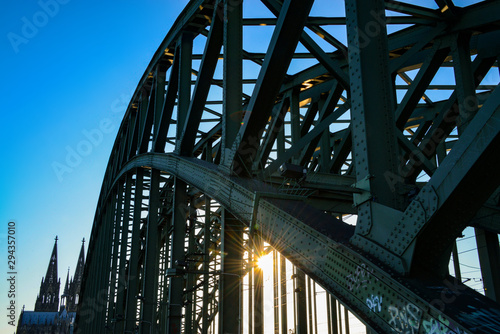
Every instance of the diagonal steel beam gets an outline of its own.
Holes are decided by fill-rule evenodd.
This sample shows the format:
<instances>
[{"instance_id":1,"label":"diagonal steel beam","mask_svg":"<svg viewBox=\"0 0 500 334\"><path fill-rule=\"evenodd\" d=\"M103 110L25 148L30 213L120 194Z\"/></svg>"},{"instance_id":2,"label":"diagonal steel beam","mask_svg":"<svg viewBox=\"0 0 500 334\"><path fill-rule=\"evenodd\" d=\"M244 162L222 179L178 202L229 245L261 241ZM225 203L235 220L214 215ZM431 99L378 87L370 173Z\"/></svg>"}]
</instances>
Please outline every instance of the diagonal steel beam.
<instances>
[{"instance_id":1,"label":"diagonal steel beam","mask_svg":"<svg viewBox=\"0 0 500 334\"><path fill-rule=\"evenodd\" d=\"M426 185L406 210L404 214L392 231L385 243L386 248L402 256L408 263L412 262L413 270L430 271L443 276L447 270L450 246L460 234L479 209L491 194L500 184L500 175L497 170L500 163L500 156L498 152L500 145L500 87L497 87L493 93L471 122L451 151ZM400 236L397 244L391 244L389 240L404 225L408 236Z\"/></svg>"},{"instance_id":2,"label":"diagonal steel beam","mask_svg":"<svg viewBox=\"0 0 500 334\"><path fill-rule=\"evenodd\" d=\"M437 147L448 135L455 127L460 110L466 108L466 106L457 104L457 92L455 91L441 106L438 114L436 118L432 123L428 122L419 132L420 135L414 141L425 155L429 158L434 155ZM496 60L492 57L484 58L480 55L475 58L472 64L474 80L474 85L477 86ZM422 170L423 166L416 161L407 165L406 172L404 178L413 182ZM415 141L421 137L425 137L419 143Z\"/></svg>"},{"instance_id":3,"label":"diagonal steel beam","mask_svg":"<svg viewBox=\"0 0 500 334\"><path fill-rule=\"evenodd\" d=\"M153 138L153 150L156 152L164 152L168 131L170 124L177 94L179 82L179 67L180 59L179 50L176 50L171 69L168 86L166 91L161 113L159 120L156 124L158 129Z\"/></svg>"},{"instance_id":4,"label":"diagonal steel beam","mask_svg":"<svg viewBox=\"0 0 500 334\"><path fill-rule=\"evenodd\" d=\"M251 166L257 152L257 147L274 104L278 93L303 29L313 2L312 0L286 0L279 16L277 25L272 36L269 48L248 106L248 110L244 117L243 124L235 140L233 147L234 158L229 160L233 162L233 171L238 174L250 174Z\"/></svg>"},{"instance_id":5,"label":"diagonal steel beam","mask_svg":"<svg viewBox=\"0 0 500 334\"><path fill-rule=\"evenodd\" d=\"M339 101L342 93L344 89L339 83L335 82L329 94L319 112L318 123L320 123L325 120L328 116L332 114L336 108ZM309 142L309 143L305 148L302 153L300 164L301 166L305 166L307 162L311 159L311 156L316 148L320 138L319 136ZM325 132L329 137L329 128ZM341 113L337 113L338 117L342 115ZM322 147L323 151L326 148Z\"/></svg>"},{"instance_id":6,"label":"diagonal steel beam","mask_svg":"<svg viewBox=\"0 0 500 334\"><path fill-rule=\"evenodd\" d=\"M301 34L300 41L318 60L338 81L347 91L349 87L349 78L347 73L342 69L338 60L332 58L322 50L322 49L304 30ZM272 11L274 15L278 16L281 10L281 6L279 2L275 0L264 0L265 5ZM346 48L339 45L342 54L346 55ZM319 29L314 29L317 31Z\"/></svg>"},{"instance_id":7,"label":"diagonal steel beam","mask_svg":"<svg viewBox=\"0 0 500 334\"><path fill-rule=\"evenodd\" d=\"M201 62L200 69L194 89L185 123L182 128L182 131L178 139L179 143L179 154L187 156L191 156L203 111L212 82L213 75L218 61L219 53L223 43L223 23L217 12L218 11L214 11L211 27L206 44L203 58Z\"/></svg>"},{"instance_id":8,"label":"diagonal steel beam","mask_svg":"<svg viewBox=\"0 0 500 334\"><path fill-rule=\"evenodd\" d=\"M434 77L450 50L447 47L441 48L441 43L435 43L432 53L427 56L427 58L410 86L403 99L398 106L395 112L396 126L399 130L403 129L408 119L422 97L429 84Z\"/></svg>"},{"instance_id":9,"label":"diagonal steel beam","mask_svg":"<svg viewBox=\"0 0 500 334\"><path fill-rule=\"evenodd\" d=\"M299 153L313 140L321 135L330 125L350 108L350 102L348 99L345 103L335 110L335 112L326 117L323 121L316 125L313 129L300 139L284 152L282 156L274 161L265 169L264 174L264 178L269 178L273 173L277 171L282 164L290 159L295 155Z\"/></svg>"}]
</instances>

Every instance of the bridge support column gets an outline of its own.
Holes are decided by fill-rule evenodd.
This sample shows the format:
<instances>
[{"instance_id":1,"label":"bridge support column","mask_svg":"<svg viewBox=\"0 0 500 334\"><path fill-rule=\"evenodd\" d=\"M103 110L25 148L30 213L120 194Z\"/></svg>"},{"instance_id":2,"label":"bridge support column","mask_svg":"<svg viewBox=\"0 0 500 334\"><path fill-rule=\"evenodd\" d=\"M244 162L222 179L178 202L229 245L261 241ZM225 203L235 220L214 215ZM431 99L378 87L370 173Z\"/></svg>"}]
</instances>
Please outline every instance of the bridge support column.
<instances>
[{"instance_id":1,"label":"bridge support column","mask_svg":"<svg viewBox=\"0 0 500 334\"><path fill-rule=\"evenodd\" d=\"M189 272L194 269L191 261L194 260L196 251L195 239L196 237L195 233L197 216L196 218L196 210L192 205L189 210L188 227L188 246L186 260L188 270L187 274L185 298L185 318L184 333L186 334L197 333L196 329L193 327L194 323L194 318L196 314L196 295L195 288L196 274Z\"/></svg>"},{"instance_id":2,"label":"bridge support column","mask_svg":"<svg viewBox=\"0 0 500 334\"><path fill-rule=\"evenodd\" d=\"M187 203L187 187L185 182L177 178L175 179L173 209L173 228L171 244L172 244L170 268L178 268L178 261L185 261L185 252L184 248L186 231ZM169 286L167 326L166 333L171 334L176 334L181 333L184 285L184 278L182 277L171 277Z\"/></svg>"},{"instance_id":3,"label":"bridge support column","mask_svg":"<svg viewBox=\"0 0 500 334\"><path fill-rule=\"evenodd\" d=\"M485 293L486 296L496 301L500 301L500 251L498 234L477 228L476 227L475 232L478 252L481 271Z\"/></svg>"},{"instance_id":4,"label":"bridge support column","mask_svg":"<svg viewBox=\"0 0 500 334\"><path fill-rule=\"evenodd\" d=\"M112 220L112 229L111 233L113 242L112 246L111 263L111 275L109 283L110 287L109 290L108 305L107 328L114 331L116 322L116 309L115 298L117 290L116 289L118 275L117 274L118 256L118 251L120 240L120 236L122 229L122 222L123 214L122 210L123 196L123 184L118 181L117 186L116 208L114 222Z\"/></svg>"},{"instance_id":5,"label":"bridge support column","mask_svg":"<svg viewBox=\"0 0 500 334\"><path fill-rule=\"evenodd\" d=\"M307 334L307 316L306 295L305 274L298 268L294 267L294 298L296 323L295 326L296 329L295 334Z\"/></svg>"},{"instance_id":6,"label":"bridge support column","mask_svg":"<svg viewBox=\"0 0 500 334\"><path fill-rule=\"evenodd\" d=\"M211 199L205 195L205 214L204 235L203 254L204 252L203 261L204 280L203 287L203 293L202 316L202 334L208 334L208 330L210 325L208 317L209 315L209 306L210 302L209 297L209 279L210 263L209 265L210 258L211 236Z\"/></svg>"},{"instance_id":7,"label":"bridge support column","mask_svg":"<svg viewBox=\"0 0 500 334\"><path fill-rule=\"evenodd\" d=\"M287 287L286 264L286 260L284 256L280 254L280 288L281 296L280 294L281 306L281 334L288 334L287 307Z\"/></svg>"},{"instance_id":8,"label":"bridge support column","mask_svg":"<svg viewBox=\"0 0 500 334\"><path fill-rule=\"evenodd\" d=\"M128 245L128 233L130 217L130 210L132 186L132 174L128 173L126 176L124 187L124 192L123 221L121 235L118 274L118 287L117 291L116 316L115 333L123 333L125 326L125 307L124 309L126 286L127 288L126 275L126 261Z\"/></svg>"},{"instance_id":9,"label":"bridge support column","mask_svg":"<svg viewBox=\"0 0 500 334\"><path fill-rule=\"evenodd\" d=\"M221 147L221 166L229 169L232 155L230 153L234 141L239 129L243 115L242 108L242 56L243 40L242 35L243 31L242 22L242 1L224 1L224 30L223 34L224 52L224 65L223 69L224 73L223 94L222 130Z\"/></svg>"},{"instance_id":10,"label":"bridge support column","mask_svg":"<svg viewBox=\"0 0 500 334\"><path fill-rule=\"evenodd\" d=\"M226 210L224 209L222 214L221 267L222 271L220 279L219 292L219 334L237 334L241 333L241 318L242 300L241 295L242 291L241 282L241 273L243 253L243 225Z\"/></svg>"},{"instance_id":11,"label":"bridge support column","mask_svg":"<svg viewBox=\"0 0 500 334\"><path fill-rule=\"evenodd\" d=\"M137 322L137 300L139 279L139 264L138 266L141 245L140 234L141 215L142 211L143 189L144 170L141 168L137 168L136 175L134 197L134 206L132 231L131 252L129 260L127 299L126 302L126 309L125 328L127 332L135 333Z\"/></svg>"},{"instance_id":12,"label":"bridge support column","mask_svg":"<svg viewBox=\"0 0 500 334\"><path fill-rule=\"evenodd\" d=\"M158 271L158 227L160 200L160 191L159 187L160 179L160 171L156 169L151 169L149 200L149 209L147 221L147 228L144 271L142 280L143 286L143 293L141 321L140 327L143 334L153 333L157 331L156 323L157 293Z\"/></svg>"},{"instance_id":13,"label":"bridge support column","mask_svg":"<svg viewBox=\"0 0 500 334\"><path fill-rule=\"evenodd\" d=\"M327 311L327 316L328 334L338 334L337 317L337 302L335 298L331 295L329 293L326 297Z\"/></svg>"},{"instance_id":14,"label":"bridge support column","mask_svg":"<svg viewBox=\"0 0 500 334\"><path fill-rule=\"evenodd\" d=\"M351 122L353 155L357 180L356 188L365 190L365 196L354 196L354 204L358 206L358 218L355 234L351 241L356 245L378 257L388 257L387 262L393 262L394 267L400 266L399 259L394 259L378 245L387 235L386 231L396 224L399 217L395 209L402 209L402 198L399 192L400 184L390 181L399 178L397 172L399 153L396 138L394 120L394 97L392 80L389 71L388 45L383 0L345 0L348 42L352 124ZM378 20L374 20L374 15L378 16ZM381 215L385 219L379 219ZM372 226L376 223L377 227Z\"/></svg>"},{"instance_id":15,"label":"bridge support column","mask_svg":"<svg viewBox=\"0 0 500 334\"><path fill-rule=\"evenodd\" d=\"M170 257L170 242L168 232L162 234L163 237L160 238L160 242L162 246L161 255L161 266L163 270L161 297L158 307L159 317L159 332L164 333L165 328L167 323L168 299L168 279L165 272L169 265ZM165 220L164 224L160 224L163 226L163 231L170 231L172 227L172 219L171 215L169 216L165 216L161 217ZM168 211L170 208L160 208L160 214L163 210Z\"/></svg>"},{"instance_id":16,"label":"bridge support column","mask_svg":"<svg viewBox=\"0 0 500 334\"><path fill-rule=\"evenodd\" d=\"M277 334L279 333L279 325L280 321L279 310L280 297L279 290L279 269L278 254L276 250L272 250L273 262L273 296L274 318L274 333Z\"/></svg>"},{"instance_id":17,"label":"bridge support column","mask_svg":"<svg viewBox=\"0 0 500 334\"><path fill-rule=\"evenodd\" d=\"M253 269L254 292L253 295L254 300L253 309L253 323L254 329L253 333L258 334L263 334L264 332L263 296L264 289L263 288L263 273L262 269L255 265ZM260 235L254 234L252 238L253 243L255 252L254 253L254 261L258 261L259 257L263 255L263 241Z\"/></svg>"},{"instance_id":18,"label":"bridge support column","mask_svg":"<svg viewBox=\"0 0 500 334\"><path fill-rule=\"evenodd\" d=\"M111 258L111 241L114 224L116 200L116 192L113 192L106 209L106 213L102 221L102 226L100 238L100 245L99 249L100 267L98 279L98 287L96 291L97 317L95 333L100 333L105 331L108 308L108 296L109 274Z\"/></svg>"}]
</instances>

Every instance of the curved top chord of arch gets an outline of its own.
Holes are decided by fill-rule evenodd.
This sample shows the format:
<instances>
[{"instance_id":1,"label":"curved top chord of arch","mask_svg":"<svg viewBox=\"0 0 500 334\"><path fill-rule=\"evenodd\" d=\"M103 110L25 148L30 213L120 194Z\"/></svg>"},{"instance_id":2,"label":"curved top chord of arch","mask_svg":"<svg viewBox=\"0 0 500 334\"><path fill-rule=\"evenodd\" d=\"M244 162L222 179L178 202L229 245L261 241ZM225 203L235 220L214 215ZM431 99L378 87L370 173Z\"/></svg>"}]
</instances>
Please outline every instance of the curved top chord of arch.
<instances>
[{"instance_id":1,"label":"curved top chord of arch","mask_svg":"<svg viewBox=\"0 0 500 334\"><path fill-rule=\"evenodd\" d=\"M178 257L173 235L180 233L189 239L189 229L177 233L179 203L211 198L245 225L250 238L256 233L350 309L365 325L380 333L499 333L500 298L498 270L490 267L491 280L483 272L487 295L480 294L449 274L450 257L456 240L469 225L497 236L499 230L498 207L500 128L500 96L498 66L500 51L500 1L477 1L461 8L449 0L436 0L427 7L403 1L359 0L338 1L288 0L237 1L191 0L173 25L150 62L128 106L109 159L92 230L78 322L80 332L99 332L114 322L126 332L129 320L143 331L174 332L170 312L186 312L169 305L175 279L168 281L152 269ZM358 215L355 227L338 218L351 214ZM380 296L378 308L373 306L372 296ZM182 328L195 328L186 318ZM183 212L184 223L192 215ZM88 306L97 301L101 308ZM84 321L92 316L98 321ZM150 297L158 302L146 303Z\"/></svg>"}]
</instances>

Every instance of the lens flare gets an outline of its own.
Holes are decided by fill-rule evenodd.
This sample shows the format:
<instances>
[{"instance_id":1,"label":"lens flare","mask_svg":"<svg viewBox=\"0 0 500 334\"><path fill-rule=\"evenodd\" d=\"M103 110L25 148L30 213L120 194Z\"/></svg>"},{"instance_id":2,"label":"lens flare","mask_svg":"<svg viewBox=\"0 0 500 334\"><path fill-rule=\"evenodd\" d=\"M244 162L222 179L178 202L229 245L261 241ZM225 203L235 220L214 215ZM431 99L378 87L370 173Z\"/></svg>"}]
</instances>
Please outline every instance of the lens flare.
<instances>
[{"instance_id":1,"label":"lens flare","mask_svg":"<svg viewBox=\"0 0 500 334\"><path fill-rule=\"evenodd\" d=\"M272 270L273 266L273 258L272 253L265 255L260 257L257 261L257 266L262 270L266 270L264 271L271 270Z\"/></svg>"}]
</instances>

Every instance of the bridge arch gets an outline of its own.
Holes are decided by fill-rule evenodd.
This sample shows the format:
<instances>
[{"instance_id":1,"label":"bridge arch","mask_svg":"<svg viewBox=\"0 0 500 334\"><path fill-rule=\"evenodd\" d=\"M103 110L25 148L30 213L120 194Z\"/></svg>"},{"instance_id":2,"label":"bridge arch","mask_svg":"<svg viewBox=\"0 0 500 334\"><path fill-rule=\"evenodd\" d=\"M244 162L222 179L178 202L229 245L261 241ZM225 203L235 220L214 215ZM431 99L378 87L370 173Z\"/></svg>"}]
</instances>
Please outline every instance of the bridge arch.
<instances>
[{"instance_id":1,"label":"bridge arch","mask_svg":"<svg viewBox=\"0 0 500 334\"><path fill-rule=\"evenodd\" d=\"M306 273L361 319L371 331L382 333L499 333L500 299L498 231L498 149L500 142L498 71L498 2L480 2L461 9L449 1L439 1L431 8L401 2L346 0L344 17L309 15L311 9L326 8L322 0L255 1L268 11L265 18L246 17L244 1L191 0L173 25L142 77L124 116L109 160L92 230L77 321L79 333L119 332L207 332L211 325L225 332L241 331L241 309L226 302L235 299L240 306L242 277L253 271L252 279L261 280L250 254L261 252L264 240L298 267L296 280ZM462 283L455 243L468 225L477 230L486 297ZM249 27L273 27L266 40L266 54L246 49L242 38ZM252 298L251 332L263 332L262 291L257 287ZM299 334L312 329L299 315L294 325ZM358 215L355 227L342 221L343 215ZM456 263L453 277L448 273L451 255ZM331 26L343 28L345 35L334 36ZM299 297L297 314L306 309ZM390 25L406 25L399 30ZM196 213L202 207L204 218Z\"/></svg>"}]
</instances>

